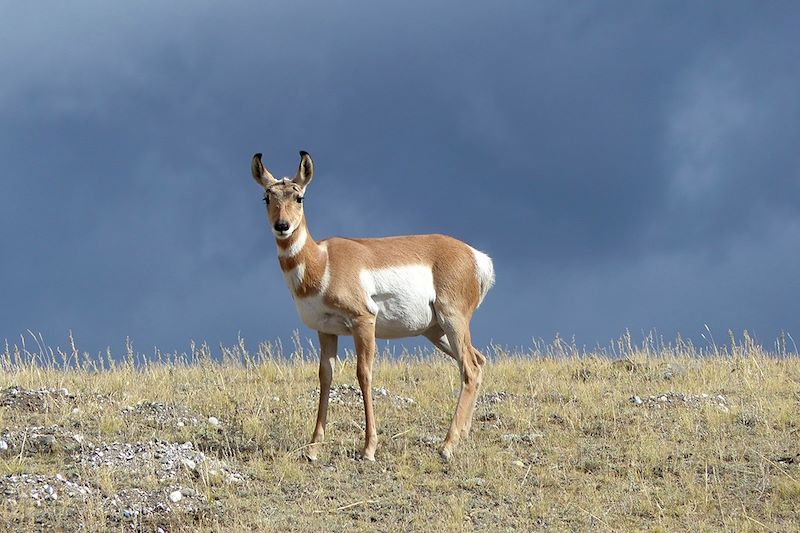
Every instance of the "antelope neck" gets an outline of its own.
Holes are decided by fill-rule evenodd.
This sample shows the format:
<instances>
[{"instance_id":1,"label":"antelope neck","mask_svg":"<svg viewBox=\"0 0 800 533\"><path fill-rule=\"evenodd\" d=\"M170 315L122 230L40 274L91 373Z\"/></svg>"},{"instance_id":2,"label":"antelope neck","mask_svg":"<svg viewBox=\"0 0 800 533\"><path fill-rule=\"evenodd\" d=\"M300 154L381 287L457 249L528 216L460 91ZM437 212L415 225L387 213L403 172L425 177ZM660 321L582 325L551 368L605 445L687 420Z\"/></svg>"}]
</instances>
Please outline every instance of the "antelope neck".
<instances>
[{"instance_id":1,"label":"antelope neck","mask_svg":"<svg viewBox=\"0 0 800 533\"><path fill-rule=\"evenodd\" d=\"M285 274L303 264L305 270L317 270L312 267L321 263L324 265L326 259L324 249L314 241L308 231L304 220L288 239L281 240L276 239L278 251L278 258L282 270Z\"/></svg>"}]
</instances>

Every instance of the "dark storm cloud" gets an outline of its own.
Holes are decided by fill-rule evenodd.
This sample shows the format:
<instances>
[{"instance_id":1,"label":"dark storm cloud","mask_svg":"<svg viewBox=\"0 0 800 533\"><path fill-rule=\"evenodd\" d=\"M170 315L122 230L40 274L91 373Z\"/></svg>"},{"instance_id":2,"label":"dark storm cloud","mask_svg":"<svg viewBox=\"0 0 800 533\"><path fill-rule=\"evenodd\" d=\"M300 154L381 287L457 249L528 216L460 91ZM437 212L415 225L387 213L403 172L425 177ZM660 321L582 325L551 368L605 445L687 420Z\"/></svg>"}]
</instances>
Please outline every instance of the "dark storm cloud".
<instances>
[{"instance_id":1,"label":"dark storm cloud","mask_svg":"<svg viewBox=\"0 0 800 533\"><path fill-rule=\"evenodd\" d=\"M261 150L273 174L293 174L301 147L313 154L318 172L308 194L307 214L314 236L448 232L493 255L499 282L475 318L475 337L482 343L526 344L533 337L576 334L582 344L603 344L629 327L695 336L706 323L720 330L750 328L768 341L782 328L798 332L797 231L799 226L800 50L794 36L800 10L793 3L702 5L679 3L570 5L554 2L523 2L498 5L411 2L389 8L372 3L266 5L261 2L111 5L103 2L8 7L0 25L0 70L0 116L0 193L5 200L0 211L0 336L14 340L27 329L40 330L56 345L71 328L86 349L117 348L127 334L141 347L184 348L190 338L231 343L240 330L249 341L286 336L299 322L276 263L258 192L247 173L250 154Z\"/></svg>"}]
</instances>

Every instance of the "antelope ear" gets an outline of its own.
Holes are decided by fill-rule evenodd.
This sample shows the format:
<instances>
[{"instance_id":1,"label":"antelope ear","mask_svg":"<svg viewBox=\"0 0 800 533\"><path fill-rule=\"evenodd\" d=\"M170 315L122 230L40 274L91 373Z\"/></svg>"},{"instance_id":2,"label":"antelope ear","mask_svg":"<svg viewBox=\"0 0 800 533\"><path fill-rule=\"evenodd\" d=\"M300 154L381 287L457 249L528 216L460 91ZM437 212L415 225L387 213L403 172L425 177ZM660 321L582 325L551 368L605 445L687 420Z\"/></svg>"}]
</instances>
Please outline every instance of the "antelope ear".
<instances>
[{"instance_id":1,"label":"antelope ear","mask_svg":"<svg viewBox=\"0 0 800 533\"><path fill-rule=\"evenodd\" d=\"M261 161L262 153L257 153L252 157L251 168L252 176L257 183L266 189L277 181L265 167Z\"/></svg>"},{"instance_id":2,"label":"antelope ear","mask_svg":"<svg viewBox=\"0 0 800 533\"><path fill-rule=\"evenodd\" d=\"M311 181L313 176L313 162L309 154L304 151L300 151L300 156L301 158L297 173L295 177L292 181L304 190Z\"/></svg>"}]
</instances>

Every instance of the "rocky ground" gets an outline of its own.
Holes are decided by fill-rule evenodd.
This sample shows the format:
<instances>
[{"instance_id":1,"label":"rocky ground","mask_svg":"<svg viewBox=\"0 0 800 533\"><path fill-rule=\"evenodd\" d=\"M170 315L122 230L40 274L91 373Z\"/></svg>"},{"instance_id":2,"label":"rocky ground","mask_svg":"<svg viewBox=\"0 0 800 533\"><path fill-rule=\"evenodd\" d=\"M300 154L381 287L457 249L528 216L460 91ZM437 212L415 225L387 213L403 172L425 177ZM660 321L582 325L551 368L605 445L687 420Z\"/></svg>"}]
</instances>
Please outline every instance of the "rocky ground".
<instances>
[{"instance_id":1,"label":"rocky ground","mask_svg":"<svg viewBox=\"0 0 800 533\"><path fill-rule=\"evenodd\" d=\"M318 395L314 363L267 361L256 367L197 365L66 373L53 369L7 369L0 378L0 530L104 530L149 531L377 529L511 530L746 529L794 530L800 523L795 504L800 496L800 371L795 363L767 359L664 360L639 356L625 359L498 359L489 364L484 389L477 399L472 432L448 464L437 455L459 391L458 375L448 361L383 362L376 367L375 405L379 431L377 463L355 460L363 435L362 397L346 362L334 379L326 439L317 464L303 462L301 453L312 428Z\"/></svg>"},{"instance_id":2,"label":"rocky ground","mask_svg":"<svg viewBox=\"0 0 800 533\"><path fill-rule=\"evenodd\" d=\"M329 403L334 404L360 404L364 401L360 388L354 385L345 383L345 384L332 385L329 396ZM415 403L413 398L392 394L384 387L372 389L373 401L389 401L399 406L409 406ZM316 389L309 397L316 406L319 395L319 389Z\"/></svg>"},{"instance_id":3,"label":"rocky ground","mask_svg":"<svg viewBox=\"0 0 800 533\"><path fill-rule=\"evenodd\" d=\"M48 426L6 427L0 433L0 456L7 459L58 455L63 459L61 471L51 475L19 473L0 477L0 496L7 505L15 506L27 500L37 507L60 505L59 500L84 501L96 495L110 516L119 525L127 524L134 529L143 523L159 523L158 517L179 514L193 515L211 511L221 513L222 509L211 507L205 495L181 482L185 480L203 480L211 486L245 481L245 475L233 465L200 451L192 442L170 442L159 440L129 442L105 441L100 437L56 424ZM80 415L79 403L101 404L118 412L127 423L159 429L207 426L221 432L225 430L217 417L200 415L184 406L144 400L134 405L119 406L109 397L78 397L65 388L45 388L34 390L13 386L0 392L0 405L16 414L43 413L66 408L74 418ZM132 487L106 494L99 485L84 480L81 472L116 471L137 479L152 477L157 485L148 490ZM488 408L511 400L514 396L503 390L478 396L477 421L495 422L494 427L500 427L499 416ZM333 404L362 405L362 396L359 387L346 383L332 386L329 400ZM399 408L414 406L415 400L410 397L393 394L384 387L373 388L373 398L378 402L386 401ZM506 444L532 444L544 435L538 433L503 433L498 440ZM421 442L432 447L440 445L443 439L436 434L419 438ZM306 397L315 404L319 394L318 388ZM73 424L73 428L80 429L81 424Z\"/></svg>"},{"instance_id":4,"label":"rocky ground","mask_svg":"<svg viewBox=\"0 0 800 533\"><path fill-rule=\"evenodd\" d=\"M82 428L80 404L100 405L118 412L126 424L159 429L203 428L222 435L226 430L218 417L201 415L184 406L145 400L135 404L122 406L107 396L77 396L65 388L44 388L34 390L13 386L0 391L0 405L19 419L66 409L72 420L66 425L5 427L0 433L0 457L8 461L24 457L38 459L58 456L61 465L59 472L51 475L20 473L0 476L0 496L8 507L31 504L38 508L69 505L96 497L114 524L135 529L147 523L163 530L169 524L162 518L176 515L223 514L224 510L208 501L208 495L190 486L198 481L208 487L242 483L247 477L231 459L223 460L203 452L190 441L170 442L163 440L124 442L103 440L102 436L87 434ZM149 478L156 483L149 490L137 487L124 488L109 493L96 483L84 480L98 472L122 473L125 477L137 479ZM362 404L361 391L354 385L340 384L331 388L330 401L334 404ZM413 398L392 394L385 388L374 388L373 395L377 402L387 401L400 407L414 405ZM319 389L306 396L316 403ZM79 520L74 526L81 528Z\"/></svg>"},{"instance_id":5,"label":"rocky ground","mask_svg":"<svg viewBox=\"0 0 800 533\"><path fill-rule=\"evenodd\" d=\"M144 524L156 525L171 515L193 515L223 511L194 487L199 479L206 486L241 483L246 476L235 467L196 448L192 442L171 442L156 440L129 442L109 441L84 429L85 421L77 404L101 405L116 411L126 423L159 428L207 425L214 430L224 431L218 419L197 414L185 407L147 401L131 406L120 406L108 397L74 395L65 388L44 388L34 390L13 386L0 391L0 404L5 410L5 416L21 422L36 416L67 409L69 421L63 425L6 427L0 433L0 456L8 463L25 458L47 462L52 459L58 463L58 472L51 474L17 473L0 476L0 495L6 507L29 506L58 508L54 513L39 512L39 522L44 523L51 514L74 520L72 524L79 529L84 527L74 509L91 499L96 500L113 524L137 529ZM109 491L96 481L98 473L117 474L129 479L150 479L151 488L132 487Z\"/></svg>"}]
</instances>

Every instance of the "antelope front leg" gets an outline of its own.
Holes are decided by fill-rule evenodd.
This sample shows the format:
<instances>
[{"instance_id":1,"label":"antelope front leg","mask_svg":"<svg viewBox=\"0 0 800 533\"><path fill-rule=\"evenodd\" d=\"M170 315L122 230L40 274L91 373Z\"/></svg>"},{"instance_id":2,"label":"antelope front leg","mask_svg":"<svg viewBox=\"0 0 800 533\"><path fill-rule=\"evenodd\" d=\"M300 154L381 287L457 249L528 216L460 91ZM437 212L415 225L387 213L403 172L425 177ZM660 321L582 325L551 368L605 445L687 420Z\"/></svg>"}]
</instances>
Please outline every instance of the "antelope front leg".
<instances>
[{"instance_id":1,"label":"antelope front leg","mask_svg":"<svg viewBox=\"0 0 800 533\"><path fill-rule=\"evenodd\" d=\"M320 355L319 374L320 389L319 402L316 423L311 442L307 448L305 454L306 458L311 461L316 461L320 445L324 438L329 400L329 396L332 379L333 367L337 354L338 336L319 332Z\"/></svg>"},{"instance_id":2,"label":"antelope front leg","mask_svg":"<svg viewBox=\"0 0 800 533\"><path fill-rule=\"evenodd\" d=\"M374 318L370 317L359 321L353 328L353 335L357 358L357 376L363 399L365 414L365 443L360 457L370 461L375 461L375 452L377 444L377 435L373 412L371 380L372 376L372 367L376 351Z\"/></svg>"}]
</instances>

